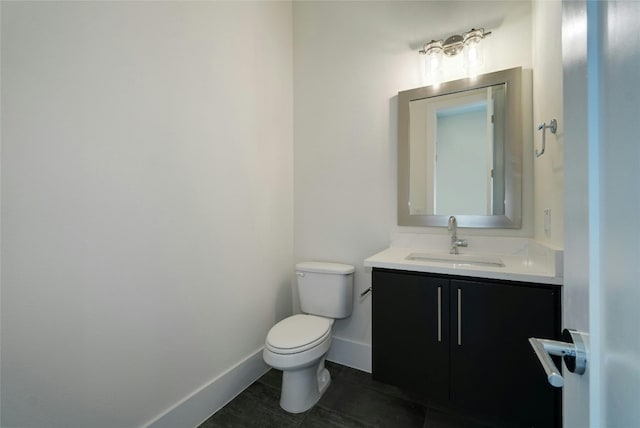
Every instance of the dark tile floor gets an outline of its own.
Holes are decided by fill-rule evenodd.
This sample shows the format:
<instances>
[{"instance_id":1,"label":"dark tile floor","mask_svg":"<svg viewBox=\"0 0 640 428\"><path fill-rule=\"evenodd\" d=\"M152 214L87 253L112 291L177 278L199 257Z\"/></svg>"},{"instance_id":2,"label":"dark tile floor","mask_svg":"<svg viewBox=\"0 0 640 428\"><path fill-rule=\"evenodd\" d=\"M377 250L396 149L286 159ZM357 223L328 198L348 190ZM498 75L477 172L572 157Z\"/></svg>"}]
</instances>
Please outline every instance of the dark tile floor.
<instances>
[{"instance_id":1,"label":"dark tile floor","mask_svg":"<svg viewBox=\"0 0 640 428\"><path fill-rule=\"evenodd\" d=\"M315 428L342 427L346 428L373 427L412 428L489 428L474 421L431 408L421 400L397 388L374 381L370 374L327 361L327 365L332 377L332 382L320 401L309 411L299 414L290 414L280 408L279 403L282 372L273 369L251 385L237 397L202 424L200 428L224 427L229 428L271 427L278 428L298 427Z\"/></svg>"}]
</instances>

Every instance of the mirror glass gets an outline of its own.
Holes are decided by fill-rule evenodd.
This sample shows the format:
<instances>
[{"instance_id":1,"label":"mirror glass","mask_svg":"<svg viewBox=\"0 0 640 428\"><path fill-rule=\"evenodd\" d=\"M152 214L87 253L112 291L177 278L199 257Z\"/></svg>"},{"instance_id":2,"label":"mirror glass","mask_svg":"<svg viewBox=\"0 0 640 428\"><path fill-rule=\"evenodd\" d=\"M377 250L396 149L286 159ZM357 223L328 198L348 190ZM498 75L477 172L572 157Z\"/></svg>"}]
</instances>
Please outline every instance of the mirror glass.
<instances>
[{"instance_id":1,"label":"mirror glass","mask_svg":"<svg viewBox=\"0 0 640 428\"><path fill-rule=\"evenodd\" d=\"M482 75L473 80L467 79L401 92L399 96L399 195L398 216L400 225L445 226L449 215L456 215L460 227L490 227L519 228L521 224L521 156L522 150L520 84L520 68Z\"/></svg>"},{"instance_id":2,"label":"mirror glass","mask_svg":"<svg viewBox=\"0 0 640 428\"><path fill-rule=\"evenodd\" d=\"M504 156L504 111L505 83L463 92L410 101L410 124L409 139L410 163L409 170L410 202L409 209L411 215L445 215L452 213L475 215L504 214ZM464 199L456 196L461 194L465 194Z\"/></svg>"}]
</instances>

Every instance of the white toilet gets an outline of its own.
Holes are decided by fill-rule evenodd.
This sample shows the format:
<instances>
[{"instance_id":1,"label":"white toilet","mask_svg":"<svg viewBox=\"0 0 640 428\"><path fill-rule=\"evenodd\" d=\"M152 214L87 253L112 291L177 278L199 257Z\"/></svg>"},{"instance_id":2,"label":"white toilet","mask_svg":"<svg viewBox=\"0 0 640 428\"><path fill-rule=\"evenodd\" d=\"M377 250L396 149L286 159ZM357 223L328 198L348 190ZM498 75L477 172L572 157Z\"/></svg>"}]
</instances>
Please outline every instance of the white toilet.
<instances>
[{"instance_id":1,"label":"white toilet","mask_svg":"<svg viewBox=\"0 0 640 428\"><path fill-rule=\"evenodd\" d=\"M297 282L301 307L304 314L297 314L282 320L272 327L267 336L263 353L264 361L272 367L283 371L283 375L280 404L283 409L292 413L301 413L312 407L320 398L330 383L330 375L324 364L326 355L331 345L332 329L335 318L345 318L351 315L353 304L353 279L354 267L346 264L322 262L303 262L296 265Z\"/></svg>"}]
</instances>

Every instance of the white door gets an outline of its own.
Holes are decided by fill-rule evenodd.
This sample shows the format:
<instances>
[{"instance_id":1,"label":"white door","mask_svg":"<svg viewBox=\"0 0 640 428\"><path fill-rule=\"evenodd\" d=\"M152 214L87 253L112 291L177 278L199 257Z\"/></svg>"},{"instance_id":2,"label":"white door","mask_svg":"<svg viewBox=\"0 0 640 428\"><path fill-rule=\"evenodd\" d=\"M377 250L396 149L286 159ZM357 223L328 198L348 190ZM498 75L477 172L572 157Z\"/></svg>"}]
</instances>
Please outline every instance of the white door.
<instances>
[{"instance_id":1,"label":"white door","mask_svg":"<svg viewBox=\"0 0 640 428\"><path fill-rule=\"evenodd\" d=\"M640 1L564 1L563 6L563 42L565 217L565 281L563 301L563 326L590 333L590 351L586 373L582 376L565 373L565 386L563 391L564 428L603 427L631 428L640 426L640 33Z\"/></svg>"}]
</instances>

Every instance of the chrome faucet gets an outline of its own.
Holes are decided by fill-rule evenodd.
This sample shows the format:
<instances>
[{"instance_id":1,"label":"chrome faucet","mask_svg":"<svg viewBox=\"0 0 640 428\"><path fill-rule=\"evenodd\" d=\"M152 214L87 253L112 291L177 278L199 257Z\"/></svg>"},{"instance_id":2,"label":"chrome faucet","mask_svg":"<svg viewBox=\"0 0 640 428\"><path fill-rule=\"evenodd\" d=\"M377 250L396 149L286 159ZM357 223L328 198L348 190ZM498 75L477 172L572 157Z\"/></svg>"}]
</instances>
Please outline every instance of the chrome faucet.
<instances>
[{"instance_id":1,"label":"chrome faucet","mask_svg":"<svg viewBox=\"0 0 640 428\"><path fill-rule=\"evenodd\" d=\"M451 239L450 254L459 254L458 247L468 247L468 240L458 239L457 232L457 221L455 216L450 216L448 222L448 231L451 232Z\"/></svg>"}]
</instances>

